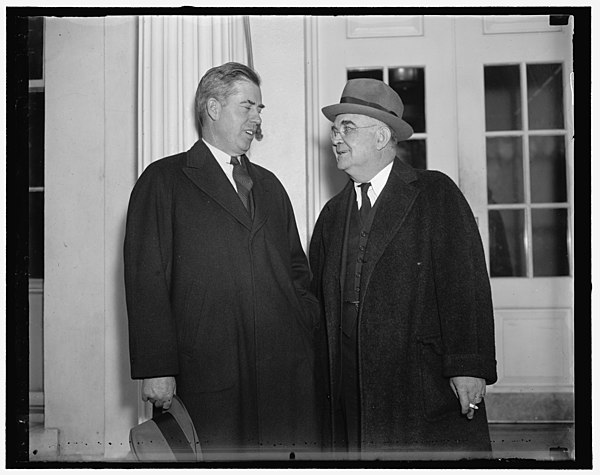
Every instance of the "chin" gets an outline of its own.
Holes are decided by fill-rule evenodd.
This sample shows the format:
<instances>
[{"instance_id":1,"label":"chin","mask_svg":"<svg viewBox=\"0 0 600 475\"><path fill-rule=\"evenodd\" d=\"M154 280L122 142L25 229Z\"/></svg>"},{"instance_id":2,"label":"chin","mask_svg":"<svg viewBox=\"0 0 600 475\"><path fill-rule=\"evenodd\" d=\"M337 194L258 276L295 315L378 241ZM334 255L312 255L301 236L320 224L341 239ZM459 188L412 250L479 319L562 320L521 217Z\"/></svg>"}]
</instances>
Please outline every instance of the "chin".
<instances>
[{"instance_id":1,"label":"chin","mask_svg":"<svg viewBox=\"0 0 600 475\"><path fill-rule=\"evenodd\" d=\"M336 157L336 160L337 168L341 170L345 170L348 166L348 165L344 159L339 157Z\"/></svg>"}]
</instances>

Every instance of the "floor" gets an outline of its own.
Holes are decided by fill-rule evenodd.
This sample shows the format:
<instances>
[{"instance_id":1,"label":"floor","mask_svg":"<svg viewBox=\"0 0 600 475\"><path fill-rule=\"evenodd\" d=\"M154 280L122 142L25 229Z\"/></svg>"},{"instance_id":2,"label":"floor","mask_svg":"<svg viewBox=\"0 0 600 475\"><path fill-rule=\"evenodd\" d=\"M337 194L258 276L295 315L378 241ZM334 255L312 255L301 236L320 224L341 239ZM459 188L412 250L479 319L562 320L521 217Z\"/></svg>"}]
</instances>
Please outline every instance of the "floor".
<instances>
[{"instance_id":1,"label":"floor","mask_svg":"<svg viewBox=\"0 0 600 475\"><path fill-rule=\"evenodd\" d=\"M534 461L557 461L574 460L575 454L574 424L570 423L490 423L490 433L494 459ZM56 447L57 433L48 434L39 426L30 431L30 461L56 461L61 462L84 461L87 459L80 457L74 457L64 458L57 454ZM124 460L121 462L131 462L131 460ZM45 437L48 441L40 438Z\"/></svg>"},{"instance_id":2,"label":"floor","mask_svg":"<svg viewBox=\"0 0 600 475\"><path fill-rule=\"evenodd\" d=\"M575 450L574 423L494 423L489 426L494 458L512 459L517 458L522 459L545 460L573 460L575 456Z\"/></svg>"}]
</instances>

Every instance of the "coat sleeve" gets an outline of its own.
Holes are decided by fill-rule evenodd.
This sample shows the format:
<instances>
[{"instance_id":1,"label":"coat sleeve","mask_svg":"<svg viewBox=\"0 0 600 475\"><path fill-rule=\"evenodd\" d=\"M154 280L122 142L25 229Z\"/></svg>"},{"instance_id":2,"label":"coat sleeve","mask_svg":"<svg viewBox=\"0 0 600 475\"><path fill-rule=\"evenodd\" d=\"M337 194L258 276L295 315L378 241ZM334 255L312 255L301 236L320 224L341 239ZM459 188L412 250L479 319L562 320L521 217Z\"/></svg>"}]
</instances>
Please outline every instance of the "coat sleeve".
<instances>
[{"instance_id":1,"label":"coat sleeve","mask_svg":"<svg viewBox=\"0 0 600 475\"><path fill-rule=\"evenodd\" d=\"M323 226L324 216L322 211L315 225L310 243L309 252L309 260L312 273L311 290L320 302L323 301L322 278L323 265L325 258L325 249L323 243Z\"/></svg>"},{"instance_id":2,"label":"coat sleeve","mask_svg":"<svg viewBox=\"0 0 600 475\"><path fill-rule=\"evenodd\" d=\"M291 257L292 277L295 289L304 305L304 308L311 321L314 330L318 330L320 323L318 316L319 312L319 304L317 300L310 290L311 274L307 257L301 244L292 204L282 185L282 191L285 201L285 205L287 209L287 218L289 246L291 253Z\"/></svg>"},{"instance_id":3,"label":"coat sleeve","mask_svg":"<svg viewBox=\"0 0 600 475\"><path fill-rule=\"evenodd\" d=\"M124 265L126 297L129 331L131 375L134 379L176 375L178 371L177 340L170 302L170 275L172 264L172 221L171 210L172 196L168 180L161 172L161 168L150 165L142 175L136 184L131 195L128 209L124 247Z\"/></svg>"},{"instance_id":4,"label":"coat sleeve","mask_svg":"<svg viewBox=\"0 0 600 475\"><path fill-rule=\"evenodd\" d=\"M432 235L434 277L444 352L444 375L448 377L459 376L470 376L484 378L487 384L492 384L497 380L496 369L493 312L490 286L480 234L472 212L464 196L452 180L444 175L440 175L436 191L427 196L434 196L429 208L433 210Z\"/></svg>"}]
</instances>

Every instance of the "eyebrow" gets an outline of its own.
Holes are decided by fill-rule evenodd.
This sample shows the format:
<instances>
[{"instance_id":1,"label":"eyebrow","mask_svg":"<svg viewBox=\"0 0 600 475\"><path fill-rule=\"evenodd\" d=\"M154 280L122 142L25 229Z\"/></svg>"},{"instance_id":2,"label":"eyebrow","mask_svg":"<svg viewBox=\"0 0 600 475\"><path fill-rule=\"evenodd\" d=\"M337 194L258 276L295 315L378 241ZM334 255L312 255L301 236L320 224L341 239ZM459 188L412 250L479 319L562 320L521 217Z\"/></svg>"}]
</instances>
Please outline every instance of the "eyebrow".
<instances>
[{"instance_id":1,"label":"eyebrow","mask_svg":"<svg viewBox=\"0 0 600 475\"><path fill-rule=\"evenodd\" d=\"M253 101L249 99L242 101L242 104L247 103L253 106L257 104ZM258 107L260 109L264 109L265 107L265 105L263 104L259 104Z\"/></svg>"},{"instance_id":2,"label":"eyebrow","mask_svg":"<svg viewBox=\"0 0 600 475\"><path fill-rule=\"evenodd\" d=\"M340 125L352 125L356 126L356 124L351 120L342 120L340 123Z\"/></svg>"}]
</instances>

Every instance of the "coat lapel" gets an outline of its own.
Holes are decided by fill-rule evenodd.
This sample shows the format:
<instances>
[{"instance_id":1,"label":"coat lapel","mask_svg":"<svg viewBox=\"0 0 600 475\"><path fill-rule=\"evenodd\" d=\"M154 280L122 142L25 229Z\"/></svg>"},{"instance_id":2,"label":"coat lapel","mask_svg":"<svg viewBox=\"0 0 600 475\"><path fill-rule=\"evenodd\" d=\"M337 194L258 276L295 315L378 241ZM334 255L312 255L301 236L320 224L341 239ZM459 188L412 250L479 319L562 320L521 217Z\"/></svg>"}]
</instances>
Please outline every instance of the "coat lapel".
<instances>
[{"instance_id":1,"label":"coat lapel","mask_svg":"<svg viewBox=\"0 0 600 475\"><path fill-rule=\"evenodd\" d=\"M417 179L416 171L396 158L388 180L378 200L382 201L378 203L368 242L366 261L363 266L363 282L361 286L361 295L366 292L373 270L390 242L398 232L419 193L418 189L410 184Z\"/></svg>"},{"instance_id":2,"label":"coat lapel","mask_svg":"<svg viewBox=\"0 0 600 475\"><path fill-rule=\"evenodd\" d=\"M248 213L228 179L225 175L206 145L200 139L187 153L186 165L183 170L187 177L197 186L213 199L238 221L251 231L253 224L252 219Z\"/></svg>"},{"instance_id":3,"label":"coat lapel","mask_svg":"<svg viewBox=\"0 0 600 475\"><path fill-rule=\"evenodd\" d=\"M253 181L252 193L254 202L254 214L252 226L253 232L255 232L266 222L272 202L271 198L272 194L271 192L272 184L271 180L262 176L258 168L251 163L247 157L243 154L242 160L245 164L249 174Z\"/></svg>"},{"instance_id":4,"label":"coat lapel","mask_svg":"<svg viewBox=\"0 0 600 475\"><path fill-rule=\"evenodd\" d=\"M333 222L331 224L332 234L328 239L331 244L324 270L325 281L324 283L327 287L325 293L329 298L326 299L326 303L335 305L335 307L330 309L330 315L338 316L341 311L342 294L344 287L344 281L346 273L346 252L350 207L354 205L355 199L352 181L350 181L342 191L338 203L332 213Z\"/></svg>"}]
</instances>

